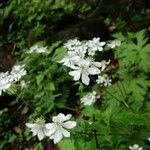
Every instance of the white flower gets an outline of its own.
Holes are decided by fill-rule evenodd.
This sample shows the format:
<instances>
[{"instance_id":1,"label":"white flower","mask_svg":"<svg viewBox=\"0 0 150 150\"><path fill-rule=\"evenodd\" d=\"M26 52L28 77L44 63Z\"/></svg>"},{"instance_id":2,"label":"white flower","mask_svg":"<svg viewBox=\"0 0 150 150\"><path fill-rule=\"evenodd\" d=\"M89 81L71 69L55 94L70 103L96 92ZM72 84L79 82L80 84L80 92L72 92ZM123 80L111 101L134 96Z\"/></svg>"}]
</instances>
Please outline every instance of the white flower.
<instances>
[{"instance_id":1,"label":"white flower","mask_svg":"<svg viewBox=\"0 0 150 150\"><path fill-rule=\"evenodd\" d=\"M39 47L38 45L34 45L34 47L33 45L27 53L33 53L34 52L39 53L43 53L47 52L47 47Z\"/></svg>"},{"instance_id":2,"label":"white flower","mask_svg":"<svg viewBox=\"0 0 150 150\"><path fill-rule=\"evenodd\" d=\"M0 73L0 96L2 93L3 90L4 92L11 86L13 82L18 81L22 76L26 75L26 70L24 69L24 65L17 65L13 66L13 67L10 73L8 72L2 73L4 72Z\"/></svg>"},{"instance_id":3,"label":"white flower","mask_svg":"<svg viewBox=\"0 0 150 150\"><path fill-rule=\"evenodd\" d=\"M21 90L22 89L27 88L28 87L26 82L24 81L26 80L22 80L20 83ZM29 83L29 82L28 81L28 83Z\"/></svg>"},{"instance_id":4,"label":"white flower","mask_svg":"<svg viewBox=\"0 0 150 150\"><path fill-rule=\"evenodd\" d=\"M149 143L150 141L150 136L148 139Z\"/></svg>"},{"instance_id":5,"label":"white flower","mask_svg":"<svg viewBox=\"0 0 150 150\"><path fill-rule=\"evenodd\" d=\"M64 45L64 47L68 49L69 50L75 50L76 46L77 46L81 45L81 42L79 40L75 39L70 39L72 40L68 40Z\"/></svg>"},{"instance_id":6,"label":"white flower","mask_svg":"<svg viewBox=\"0 0 150 150\"><path fill-rule=\"evenodd\" d=\"M103 47L105 44L105 42L100 42L100 38L94 38L91 40L87 41L87 43L86 43L88 47L88 55L93 56L94 55L96 51L103 51Z\"/></svg>"},{"instance_id":7,"label":"white flower","mask_svg":"<svg viewBox=\"0 0 150 150\"><path fill-rule=\"evenodd\" d=\"M36 50L38 47L38 45L35 45L29 48L31 49L26 53L33 53L35 50L36 52Z\"/></svg>"},{"instance_id":8,"label":"white flower","mask_svg":"<svg viewBox=\"0 0 150 150\"><path fill-rule=\"evenodd\" d=\"M101 51L103 50L103 46L107 43L103 42L100 42L100 38L93 38L93 39L86 42L85 41L81 42L79 40L75 39L67 41L64 45L68 50L68 52L66 56L60 61L59 62L68 67L72 69L69 73L72 77L73 75L73 80L78 81L81 77L81 81L86 85L89 85L90 81L89 75L96 75L100 73L106 68L107 64L109 64L110 61L107 62L104 60L100 62L97 62L92 59L87 57L87 52L88 54L88 55L92 56L94 55L96 51ZM105 78L105 85L109 85L110 84L110 80L106 80Z\"/></svg>"},{"instance_id":9,"label":"white flower","mask_svg":"<svg viewBox=\"0 0 150 150\"><path fill-rule=\"evenodd\" d=\"M107 62L104 60L100 62L94 62L93 59L89 58L85 59L90 61L90 66L94 67L101 68L101 71L103 71L110 62L110 60Z\"/></svg>"},{"instance_id":10,"label":"white flower","mask_svg":"<svg viewBox=\"0 0 150 150\"><path fill-rule=\"evenodd\" d=\"M62 65L68 66L66 67L74 68L76 64L80 61L80 56L78 56L77 57L76 52L68 52L68 54L60 61L59 62L64 64Z\"/></svg>"},{"instance_id":11,"label":"white flower","mask_svg":"<svg viewBox=\"0 0 150 150\"><path fill-rule=\"evenodd\" d=\"M97 96L96 97L96 93L94 90L92 93L88 93L87 95L82 98L81 99L81 103L83 103L85 105L91 105L96 102Z\"/></svg>"},{"instance_id":12,"label":"white flower","mask_svg":"<svg viewBox=\"0 0 150 150\"><path fill-rule=\"evenodd\" d=\"M100 76L102 75L99 75L97 80L95 81L99 84L104 84L104 86L110 86L112 81L112 80L108 78L108 75L104 74L105 75Z\"/></svg>"},{"instance_id":13,"label":"white flower","mask_svg":"<svg viewBox=\"0 0 150 150\"><path fill-rule=\"evenodd\" d=\"M33 132L33 136L36 136L37 135L39 140L41 141L45 136L45 134L47 131L47 129L45 127L45 120L41 118L39 118L34 122L36 123L26 123L25 125L29 128L31 128L29 129Z\"/></svg>"},{"instance_id":14,"label":"white flower","mask_svg":"<svg viewBox=\"0 0 150 150\"><path fill-rule=\"evenodd\" d=\"M90 125L92 125L94 123L90 121L89 124Z\"/></svg>"},{"instance_id":15,"label":"white flower","mask_svg":"<svg viewBox=\"0 0 150 150\"><path fill-rule=\"evenodd\" d=\"M107 44L107 46L113 49L114 48L121 45L121 41L117 40L112 40L114 41L109 41L111 42Z\"/></svg>"},{"instance_id":16,"label":"white flower","mask_svg":"<svg viewBox=\"0 0 150 150\"><path fill-rule=\"evenodd\" d=\"M81 60L79 60L85 57L85 54L87 50L86 51L87 47L83 44L81 45L79 45L74 48L74 50L70 51L68 51L67 55L60 61L57 62L64 63L62 64L73 69L76 65L78 65Z\"/></svg>"},{"instance_id":17,"label":"white flower","mask_svg":"<svg viewBox=\"0 0 150 150\"><path fill-rule=\"evenodd\" d=\"M100 67L102 71L103 71L110 62L110 60L107 62L104 60L100 62Z\"/></svg>"},{"instance_id":18,"label":"white flower","mask_svg":"<svg viewBox=\"0 0 150 150\"><path fill-rule=\"evenodd\" d=\"M84 58L87 51L87 47L88 48L86 44L82 44L78 46L77 45L75 49L76 55L77 55L81 58Z\"/></svg>"},{"instance_id":19,"label":"white flower","mask_svg":"<svg viewBox=\"0 0 150 150\"><path fill-rule=\"evenodd\" d=\"M82 81L85 85L89 85L90 80L89 75L95 75L100 73L100 70L95 66L90 66L90 63L92 63L88 60L82 59L79 63L77 67L74 68L74 70L69 72L69 75L73 76L75 81L78 81L80 78L80 76Z\"/></svg>"},{"instance_id":20,"label":"white flower","mask_svg":"<svg viewBox=\"0 0 150 150\"><path fill-rule=\"evenodd\" d=\"M96 81L98 84L103 83L105 82L105 78L106 77L102 76L99 75L97 80Z\"/></svg>"},{"instance_id":21,"label":"white flower","mask_svg":"<svg viewBox=\"0 0 150 150\"><path fill-rule=\"evenodd\" d=\"M55 144L59 142L63 137L63 136L66 137L70 137L70 132L69 132L65 129L70 129L75 127L76 126L76 122L74 121L67 121L73 116L69 114L65 116L64 114L60 113L58 115L52 118L53 123L47 123L45 126L48 131L46 134L46 135L50 137L51 140L52 138Z\"/></svg>"},{"instance_id":22,"label":"white flower","mask_svg":"<svg viewBox=\"0 0 150 150\"><path fill-rule=\"evenodd\" d=\"M13 66L13 67L10 73L11 78L15 81L18 81L22 76L26 75L27 72L26 71L24 68L24 65L17 65Z\"/></svg>"},{"instance_id":23,"label":"white flower","mask_svg":"<svg viewBox=\"0 0 150 150\"><path fill-rule=\"evenodd\" d=\"M140 150L144 149L137 144L132 145L134 146L129 146L129 149L132 150Z\"/></svg>"},{"instance_id":24,"label":"white flower","mask_svg":"<svg viewBox=\"0 0 150 150\"><path fill-rule=\"evenodd\" d=\"M107 77L108 78L105 78L104 86L110 86L112 81L112 80Z\"/></svg>"},{"instance_id":25,"label":"white flower","mask_svg":"<svg viewBox=\"0 0 150 150\"><path fill-rule=\"evenodd\" d=\"M7 90L11 85L12 81L10 77L8 72L2 73L4 72L0 73L0 94L1 96L3 90L5 93L6 88Z\"/></svg>"},{"instance_id":26,"label":"white flower","mask_svg":"<svg viewBox=\"0 0 150 150\"><path fill-rule=\"evenodd\" d=\"M47 47L40 47L38 48L37 48L36 52L39 53L43 53L47 52Z\"/></svg>"}]
</instances>

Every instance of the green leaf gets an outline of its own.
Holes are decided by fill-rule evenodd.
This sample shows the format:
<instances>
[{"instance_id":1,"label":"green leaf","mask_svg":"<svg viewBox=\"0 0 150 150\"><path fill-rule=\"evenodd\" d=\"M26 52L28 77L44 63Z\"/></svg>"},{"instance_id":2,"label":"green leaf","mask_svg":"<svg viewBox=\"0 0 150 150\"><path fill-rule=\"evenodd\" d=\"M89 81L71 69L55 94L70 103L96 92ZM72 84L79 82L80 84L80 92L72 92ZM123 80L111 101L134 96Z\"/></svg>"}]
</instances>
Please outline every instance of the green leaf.
<instances>
[{"instance_id":1,"label":"green leaf","mask_svg":"<svg viewBox=\"0 0 150 150\"><path fill-rule=\"evenodd\" d=\"M60 148L60 150L75 150L74 143L73 141L69 139L64 139L66 140L63 140L58 144Z\"/></svg>"},{"instance_id":2,"label":"green leaf","mask_svg":"<svg viewBox=\"0 0 150 150\"><path fill-rule=\"evenodd\" d=\"M85 116L90 116L97 115L101 112L100 111L92 106L86 106L83 111L83 112Z\"/></svg>"},{"instance_id":3,"label":"green leaf","mask_svg":"<svg viewBox=\"0 0 150 150\"><path fill-rule=\"evenodd\" d=\"M62 47L58 48L57 48L55 52L53 57L53 61L59 61L64 58L67 52L67 49Z\"/></svg>"},{"instance_id":4,"label":"green leaf","mask_svg":"<svg viewBox=\"0 0 150 150\"><path fill-rule=\"evenodd\" d=\"M55 84L52 82L50 82L49 84L48 82L47 89L51 91L55 91Z\"/></svg>"},{"instance_id":5,"label":"green leaf","mask_svg":"<svg viewBox=\"0 0 150 150\"><path fill-rule=\"evenodd\" d=\"M150 69L150 65L149 61L150 55L150 44L148 44L141 49L139 54L140 60L139 66L141 70L145 70L143 71L148 72Z\"/></svg>"},{"instance_id":6,"label":"green leaf","mask_svg":"<svg viewBox=\"0 0 150 150\"><path fill-rule=\"evenodd\" d=\"M123 41L122 42L121 46L116 49L115 52L115 56L118 60L119 58L119 66L120 66L119 70L123 69L124 67L126 70L126 72L129 70L134 72L135 69L135 71L137 70L147 72L149 71L150 67L149 59L150 55L150 44L147 43L147 38L145 38L145 30L143 30L136 33L128 33L127 37L122 38ZM122 35L123 37L123 34Z\"/></svg>"},{"instance_id":7,"label":"green leaf","mask_svg":"<svg viewBox=\"0 0 150 150\"><path fill-rule=\"evenodd\" d=\"M114 115L111 119L111 121L124 124L129 125L134 125L141 126L139 125L146 126L150 126L150 117L146 115L142 114L129 113L125 112L126 113L119 113Z\"/></svg>"},{"instance_id":8,"label":"green leaf","mask_svg":"<svg viewBox=\"0 0 150 150\"><path fill-rule=\"evenodd\" d=\"M137 44L139 48L143 47L147 42L147 39L145 37L145 30L142 30L138 32L135 34L135 36L137 40Z\"/></svg>"},{"instance_id":9,"label":"green leaf","mask_svg":"<svg viewBox=\"0 0 150 150\"><path fill-rule=\"evenodd\" d=\"M36 81L38 86L43 80L44 78L44 75L42 74L40 74L36 76Z\"/></svg>"},{"instance_id":10,"label":"green leaf","mask_svg":"<svg viewBox=\"0 0 150 150\"><path fill-rule=\"evenodd\" d=\"M149 81L144 78L137 78L130 80L130 81L128 85L128 93L131 93L132 94L132 98L130 100L130 96L129 98L129 102L131 100L132 102L132 107L137 110L142 107L144 99L144 97L146 93L146 92L148 89L149 85Z\"/></svg>"}]
</instances>

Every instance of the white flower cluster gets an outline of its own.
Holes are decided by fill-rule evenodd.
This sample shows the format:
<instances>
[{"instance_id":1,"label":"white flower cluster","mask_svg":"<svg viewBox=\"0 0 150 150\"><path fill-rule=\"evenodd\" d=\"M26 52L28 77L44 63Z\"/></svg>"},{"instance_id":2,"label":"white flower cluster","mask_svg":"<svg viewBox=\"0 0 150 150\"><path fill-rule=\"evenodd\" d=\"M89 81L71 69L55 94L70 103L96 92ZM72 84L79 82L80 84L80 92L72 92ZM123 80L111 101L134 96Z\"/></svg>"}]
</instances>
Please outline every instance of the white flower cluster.
<instances>
[{"instance_id":1,"label":"white flower cluster","mask_svg":"<svg viewBox=\"0 0 150 150\"><path fill-rule=\"evenodd\" d=\"M23 75L24 76L25 76L27 72L26 71L24 68L24 65L17 65L13 66L13 67L10 73L10 78L11 76L12 81L19 81Z\"/></svg>"},{"instance_id":2,"label":"white flower cluster","mask_svg":"<svg viewBox=\"0 0 150 150\"><path fill-rule=\"evenodd\" d=\"M1 96L3 90L5 93L5 90L9 88L11 86L11 82L12 82L10 79L9 73L8 72L4 73L2 73L4 72L0 73L0 94Z\"/></svg>"},{"instance_id":3,"label":"white flower cluster","mask_svg":"<svg viewBox=\"0 0 150 150\"><path fill-rule=\"evenodd\" d=\"M108 47L112 48L112 49L121 45L121 41L117 40L112 40L114 41L110 41L107 45Z\"/></svg>"},{"instance_id":4,"label":"white flower cluster","mask_svg":"<svg viewBox=\"0 0 150 150\"><path fill-rule=\"evenodd\" d=\"M82 98L81 99L81 103L83 103L85 105L91 105L96 102L96 99L99 98L94 90L92 93L89 93Z\"/></svg>"},{"instance_id":5,"label":"white flower cluster","mask_svg":"<svg viewBox=\"0 0 150 150\"><path fill-rule=\"evenodd\" d=\"M105 75L100 76L102 75L99 75L97 80L95 81L99 84L103 84L105 86L110 86L112 81L111 78L110 80L107 74L103 74Z\"/></svg>"},{"instance_id":6,"label":"white flower cluster","mask_svg":"<svg viewBox=\"0 0 150 150\"><path fill-rule=\"evenodd\" d=\"M27 72L26 71L24 68L24 65L15 65L10 72L10 74L8 71L4 73L2 73L4 72L0 73L0 96L2 93L3 90L5 92L12 84L12 83L16 82L20 80L22 76L26 75Z\"/></svg>"},{"instance_id":7,"label":"white flower cluster","mask_svg":"<svg viewBox=\"0 0 150 150\"><path fill-rule=\"evenodd\" d=\"M132 145L134 146L129 146L129 149L132 150L142 150L144 149L137 144Z\"/></svg>"},{"instance_id":8,"label":"white flower cluster","mask_svg":"<svg viewBox=\"0 0 150 150\"><path fill-rule=\"evenodd\" d=\"M26 123L26 126L31 129L32 133L33 131L33 136L37 135L39 140L41 141L43 138L47 136L48 137L53 140L55 144L59 142L63 137L70 137L70 132L69 132L65 129L70 129L75 127L76 126L76 122L74 121L67 121L73 116L69 114L65 116L64 114L60 113L58 115L53 117L52 119L53 123L46 123L45 125L45 120L44 120L40 118L35 121L35 123Z\"/></svg>"},{"instance_id":9,"label":"white flower cluster","mask_svg":"<svg viewBox=\"0 0 150 150\"><path fill-rule=\"evenodd\" d=\"M88 50L88 55L92 56L96 54L94 53L97 51L103 51L103 46L107 43L105 42L100 42L100 38L94 38L91 40L87 41L86 46L87 44Z\"/></svg>"},{"instance_id":10,"label":"white flower cluster","mask_svg":"<svg viewBox=\"0 0 150 150\"><path fill-rule=\"evenodd\" d=\"M93 38L92 40L80 42L78 39L70 40L64 44L64 47L68 49L68 53L67 54L60 62L64 65L72 69L73 70L69 72L69 75L73 76L73 79L76 81L80 80L81 77L81 81L86 85L89 85L90 81L89 75L97 75L101 73L106 67L109 63L110 61L107 62L104 60L100 62L97 62L91 57L94 56L96 51L103 51L103 46L107 43L103 42L100 42L100 38Z\"/></svg>"},{"instance_id":11,"label":"white flower cluster","mask_svg":"<svg viewBox=\"0 0 150 150\"><path fill-rule=\"evenodd\" d=\"M47 52L47 47L40 47L37 45L35 45L31 47L27 53L33 53L34 52L39 53L43 53Z\"/></svg>"}]
</instances>

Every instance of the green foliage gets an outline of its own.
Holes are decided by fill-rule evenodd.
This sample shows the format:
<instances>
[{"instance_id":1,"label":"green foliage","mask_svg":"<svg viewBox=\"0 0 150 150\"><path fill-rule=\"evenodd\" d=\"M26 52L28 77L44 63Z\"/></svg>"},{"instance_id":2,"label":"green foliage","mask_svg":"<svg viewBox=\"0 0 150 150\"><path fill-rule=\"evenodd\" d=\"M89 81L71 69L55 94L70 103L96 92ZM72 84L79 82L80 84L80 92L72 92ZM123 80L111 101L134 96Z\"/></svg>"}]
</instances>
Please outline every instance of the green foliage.
<instances>
[{"instance_id":1,"label":"green foliage","mask_svg":"<svg viewBox=\"0 0 150 150\"><path fill-rule=\"evenodd\" d=\"M143 136L147 138L147 132L149 132L149 115L146 115L150 112L144 109L145 103L147 104L149 103L148 92L150 83L149 81L148 72L150 67L148 63L148 59L150 51L148 48L149 46L145 30L135 33L128 33L126 37L120 33L115 35L115 37L120 38L122 42L122 46L118 47L115 51L115 57L118 61L118 69L116 73L115 77L118 81L107 89L105 92L107 101L104 102L106 107L106 112L108 108L111 110L110 125L112 126L115 122L115 127L110 127L117 132L115 128L119 125L122 129L123 126L130 126L130 132L127 128L126 135L128 131L131 137L136 134L138 134L138 137L133 136L136 142L128 137L129 140L128 143L134 142L135 144L138 140L140 144L143 140ZM118 135L121 130L119 128ZM137 130L138 127L138 132Z\"/></svg>"},{"instance_id":2,"label":"green foliage","mask_svg":"<svg viewBox=\"0 0 150 150\"><path fill-rule=\"evenodd\" d=\"M122 41L122 45L121 47L117 49L116 53L116 57L119 58L119 65L121 65L121 68L118 70L121 71L127 68L126 72L131 70L131 72L139 74L139 72L141 73L145 72L144 73L148 72L150 68L149 59L150 53L149 48L150 50L150 44L148 44L148 40L146 37L145 30L142 30L142 31L135 33L128 33L128 34L126 38L122 35L118 34L117 33L115 37L119 37L121 36Z\"/></svg>"},{"instance_id":3,"label":"green foliage","mask_svg":"<svg viewBox=\"0 0 150 150\"><path fill-rule=\"evenodd\" d=\"M10 112L9 107L1 107L0 110L0 149L11 149L11 143L15 144L17 148L29 150L40 150L44 149L43 143L48 141L40 142L29 133L25 128L24 124L28 121L33 121L38 117L44 117L48 122L52 116L60 112L73 114L77 122L77 127L71 132L71 138L60 142L59 146L61 150L83 150L105 150L109 149L120 150L126 150L131 145L137 143L145 149L150 149L147 139L150 135L150 115L150 94L148 93L150 85L149 76L150 65L149 61L150 53L150 47L148 33L146 29L135 33L130 32L125 34L118 32L113 36L120 40L122 44L113 51L114 57L112 59L110 67L113 66L113 59L117 62L115 70L108 70L108 72L113 78L113 84L107 88L92 84L87 88L80 82L74 83L68 74L68 70L58 62L66 55L66 49L62 47L62 42L48 43L49 36L55 33L55 28L60 20L66 15L71 15L75 13L82 17L92 11L97 5L97 0L79 2L78 0L56 0L52 1L32 0L28 1L20 0L9 0L4 7L1 2L0 17L1 17L0 28L2 32L0 36L0 48L7 47L9 50L9 46L21 50L20 57L17 62L24 64L28 74L22 79L27 83L27 88L20 89L20 83L13 85L6 93L10 95L15 95L16 99L10 103L19 114L21 119L17 122L13 121L19 116L13 116ZM96 90L101 96L93 106L84 106L80 104L80 98L93 89ZM48 53L27 53L29 47L35 43L40 46L48 45ZM116 19L116 26L122 29L127 25L124 21L125 15ZM139 22L143 19L138 14L127 21ZM130 13L132 6L124 7L123 13ZM108 25L115 24L109 17L105 21ZM37 42L42 39L46 41ZM12 128L11 131L6 129ZM150 16L146 15L147 19ZM100 3L102 8L102 3Z\"/></svg>"},{"instance_id":4,"label":"green foliage","mask_svg":"<svg viewBox=\"0 0 150 150\"><path fill-rule=\"evenodd\" d=\"M55 61L59 59L58 58L62 59L64 52L65 54L65 49L58 47L60 44L60 42L59 42L52 44L53 45L48 48L48 53L40 54L42 53L36 53L26 54L26 52L22 54L22 58L21 58L23 63L26 64L26 68L28 71L28 75L26 79L24 80L28 81L31 86L23 91L22 92L21 96L25 98L27 103L31 104L32 102L32 107L39 112L44 115L51 112L55 108L55 101L60 102L60 103L64 102L64 95L68 93L69 88L63 89L61 89L60 85L63 84L69 78L67 73L65 69L59 65L59 63ZM60 50L63 53L58 53ZM56 52L54 52L54 49L56 49ZM65 98L69 96L67 94L66 97ZM31 94L30 90L31 91L33 92ZM57 51L58 48L58 52Z\"/></svg>"},{"instance_id":5,"label":"green foliage","mask_svg":"<svg viewBox=\"0 0 150 150\"><path fill-rule=\"evenodd\" d=\"M73 141L72 141L68 139L67 140L61 141L59 144L59 145L61 148L61 150L71 150L69 149L74 150L75 150Z\"/></svg>"},{"instance_id":6,"label":"green foliage","mask_svg":"<svg viewBox=\"0 0 150 150\"><path fill-rule=\"evenodd\" d=\"M149 101L148 92L150 83L148 75L150 67L148 58L150 51L147 36L145 30L143 30L136 33L129 33L125 36L119 33L114 36L121 40L122 45L114 51L115 55L115 59L118 60L118 68L116 72L113 76L115 83L111 86L107 88L100 94L104 97L101 100L102 105L97 105L85 107L83 111L83 115L86 121L80 123L81 130L82 136L82 141L80 137L76 137L76 149L79 149L80 144L83 148L96 149L94 142L91 133L92 135L95 128L97 132L98 142L98 149L114 149L121 150L128 149L129 145L137 143L146 149L150 148L145 144L145 140L149 137L149 128L150 124L149 119ZM146 104L148 109L144 109ZM101 87L97 89L101 91ZM90 137L90 141L88 141L88 137ZM83 147L81 143L84 143ZM88 124L91 123L91 126Z\"/></svg>"},{"instance_id":7,"label":"green foliage","mask_svg":"<svg viewBox=\"0 0 150 150\"><path fill-rule=\"evenodd\" d=\"M52 43L47 49L49 50L45 53L28 53L26 48L22 53L19 61L26 66L27 74L23 79L27 84L27 88L20 89L19 84L13 85L11 89L9 89L8 93L12 93L16 95L17 99L17 103L21 103L21 115L28 116L26 120L34 121L38 117L44 117L47 121L54 115L61 112L74 114L76 116L77 126L71 133L71 140L68 139L59 143L60 149L66 149L71 147L71 150L85 149L86 150L96 149L107 150L105 149L123 150L128 149L129 145L137 143L147 150L150 147L145 142L149 136L150 128L149 130L150 123L149 119L150 107L149 101L150 95L148 94L149 86L150 85L148 76L149 66L145 59L148 59L149 52L148 49L149 45L146 33L144 30L137 33L129 33L125 36L120 33L116 34L115 36L122 41L122 45L114 50L114 55L117 62L117 68L112 75L113 79L113 84L109 87L106 88L98 85L94 85L87 88L81 82L74 83L68 73L68 69L64 67L58 62L66 55L66 49L62 47L62 43L60 42ZM80 105L79 99L91 90L96 90L101 96L93 106L86 106ZM43 149L43 145L33 138L29 132L27 131L19 133L20 140L18 143L18 147L23 148L19 143L23 141L22 137L25 137L25 140L33 144L33 146L26 149ZM6 139L10 139L7 141L16 141L16 136L10 132L7 136L4 136L2 148L6 146L9 142L6 142ZM7 115L7 109L3 109L0 113L3 121ZM40 46L45 46L46 42L41 42L35 43ZM1 129L1 134L5 133L2 126ZM19 129L24 130L24 127L19 127Z\"/></svg>"},{"instance_id":8,"label":"green foliage","mask_svg":"<svg viewBox=\"0 0 150 150\"><path fill-rule=\"evenodd\" d=\"M55 34L54 31L57 24L65 15L71 15L75 12L80 12L85 13L91 10L94 5L95 7L95 4L96 0L93 0L85 4L84 2L79 2L75 0L62 0L45 0L47 1L39 0L32 0L28 1L20 0L10 0L1 4L2 9L0 9L0 16L1 20L0 23L0 27L2 32L0 36L0 47L7 47L7 43L14 45L18 48L23 49L27 46L29 47L40 39L40 40L44 38L43 37L47 39L51 34Z\"/></svg>"}]
</instances>

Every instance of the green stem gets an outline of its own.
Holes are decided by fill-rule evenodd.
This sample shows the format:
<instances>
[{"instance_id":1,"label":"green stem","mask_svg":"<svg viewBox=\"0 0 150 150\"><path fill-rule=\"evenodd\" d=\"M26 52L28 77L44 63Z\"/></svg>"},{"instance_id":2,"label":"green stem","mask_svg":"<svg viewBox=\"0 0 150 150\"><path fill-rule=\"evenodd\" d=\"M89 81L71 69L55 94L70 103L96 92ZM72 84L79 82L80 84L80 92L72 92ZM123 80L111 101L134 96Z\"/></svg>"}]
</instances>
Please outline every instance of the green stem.
<instances>
[{"instance_id":1,"label":"green stem","mask_svg":"<svg viewBox=\"0 0 150 150\"><path fill-rule=\"evenodd\" d=\"M95 129L93 129L94 137L95 138L96 150L99 148L99 143L97 137L97 130ZM95 116L93 114L93 122L95 122Z\"/></svg>"},{"instance_id":2,"label":"green stem","mask_svg":"<svg viewBox=\"0 0 150 150\"><path fill-rule=\"evenodd\" d=\"M123 98L127 98L124 96L124 92L123 94L121 87L119 86L119 82L118 80L117 86Z\"/></svg>"},{"instance_id":3,"label":"green stem","mask_svg":"<svg viewBox=\"0 0 150 150\"><path fill-rule=\"evenodd\" d=\"M106 90L104 91L107 93L119 102L121 102L121 101L109 92Z\"/></svg>"},{"instance_id":4,"label":"green stem","mask_svg":"<svg viewBox=\"0 0 150 150\"><path fill-rule=\"evenodd\" d=\"M119 85L119 80L117 84L119 91L120 89L120 92L123 98L122 101L127 108L129 108L129 105L125 102L124 97L126 100L126 96L125 98L123 91L122 93L122 90Z\"/></svg>"},{"instance_id":5,"label":"green stem","mask_svg":"<svg viewBox=\"0 0 150 150\"><path fill-rule=\"evenodd\" d=\"M126 97L127 95L127 93L123 83L121 82L120 82L123 88L125 95Z\"/></svg>"},{"instance_id":6,"label":"green stem","mask_svg":"<svg viewBox=\"0 0 150 150\"><path fill-rule=\"evenodd\" d=\"M98 140L97 137L97 130L95 129L92 131L94 132L95 142L96 146L96 150L98 150L99 146Z\"/></svg>"},{"instance_id":7,"label":"green stem","mask_svg":"<svg viewBox=\"0 0 150 150\"><path fill-rule=\"evenodd\" d=\"M21 98L21 95L20 97L21 93L19 96L16 92L17 99L21 100L22 102L23 103L31 109L39 116L43 118L45 117L41 114L41 113L34 109L36 108L33 107ZM48 118L47 118L46 119L50 121L52 120Z\"/></svg>"},{"instance_id":8,"label":"green stem","mask_svg":"<svg viewBox=\"0 0 150 150\"><path fill-rule=\"evenodd\" d=\"M71 108L66 106L55 104L57 107L63 108L77 112L77 109Z\"/></svg>"}]
</instances>

